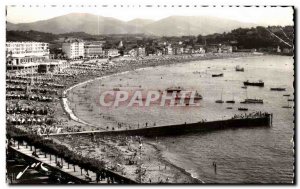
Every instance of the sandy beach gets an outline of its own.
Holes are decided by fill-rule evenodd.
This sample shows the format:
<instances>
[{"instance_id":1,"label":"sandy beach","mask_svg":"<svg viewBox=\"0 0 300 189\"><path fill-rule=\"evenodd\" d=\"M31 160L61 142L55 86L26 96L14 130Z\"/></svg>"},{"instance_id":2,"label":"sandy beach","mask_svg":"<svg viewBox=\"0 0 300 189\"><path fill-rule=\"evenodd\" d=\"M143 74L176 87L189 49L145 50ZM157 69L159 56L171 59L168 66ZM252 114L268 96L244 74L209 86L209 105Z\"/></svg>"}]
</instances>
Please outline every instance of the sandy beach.
<instances>
[{"instance_id":1,"label":"sandy beach","mask_svg":"<svg viewBox=\"0 0 300 189\"><path fill-rule=\"evenodd\" d=\"M92 90L92 86L90 82L115 74L122 74L122 73L146 67L151 67L161 65L167 65L179 63L196 60L204 60L218 58L230 58L246 56L252 56L252 54L244 53L237 53L235 54L230 54L205 56L178 58L171 57L159 59L141 60L113 60L115 65L121 65L119 66L112 67L106 72L102 73L100 77L92 78L88 76L81 78L71 90L67 90L67 102L58 106L57 107L57 116L65 122L67 127L72 129L76 128L78 131L99 130L109 130L113 128L107 128L103 125L97 125L87 124L88 120L82 120L76 116L76 105L72 102L75 94L85 100L86 104L93 103L87 91ZM132 156L133 153L137 153L138 147L138 143L128 139L109 138L93 140L74 136L69 139L57 137L59 140L66 144L71 146L76 151L80 151L83 156L96 158L100 156L108 164L108 168L132 179L139 180L137 171L139 168L139 163L136 156L134 165L128 165L127 159ZM144 141L143 145L141 158L143 174L142 179L142 183L200 183L203 181L192 178L191 174L171 163L167 160L168 158L163 156L163 150L159 143ZM123 146L118 145L124 140L131 144ZM104 115L102 119L111 119L111 117ZM67 105L68 111L67 113L65 105ZM131 129L129 128L123 127L123 129ZM61 116L63 114L68 116Z\"/></svg>"},{"instance_id":2,"label":"sandy beach","mask_svg":"<svg viewBox=\"0 0 300 189\"><path fill-rule=\"evenodd\" d=\"M83 156L100 159L108 164L106 168L140 182L139 174L143 183L201 183L201 181L193 178L191 174L171 163L167 160L168 158L164 156L162 147L157 143L143 140L141 152L139 149L140 144L137 139L117 137L91 138L83 136L62 137L56 136L52 136L71 149ZM53 116L58 122L57 126L62 128L62 132L90 131L93 130L114 130L114 128L107 128L103 125L93 125L88 123L88 120L80 120L85 118L76 116L76 104L73 103L74 94L80 94L87 104L92 102L88 92L91 88L90 82L103 77L107 77L112 75L135 70L147 67L153 67L163 65L169 65L192 61L227 58L232 58L248 56L253 56L253 54L245 53L234 53L230 54L207 54L203 56L180 56L158 57L149 57L142 59L116 59L112 60L108 67L103 70L85 70L68 79L59 80L60 84L66 85L62 93L62 98L51 104L52 108L55 109ZM105 120L113 118L104 115L101 119ZM130 129L130 127L122 127L118 129ZM32 129L20 126L25 130L30 130ZM142 169L142 175L137 171Z\"/></svg>"}]
</instances>

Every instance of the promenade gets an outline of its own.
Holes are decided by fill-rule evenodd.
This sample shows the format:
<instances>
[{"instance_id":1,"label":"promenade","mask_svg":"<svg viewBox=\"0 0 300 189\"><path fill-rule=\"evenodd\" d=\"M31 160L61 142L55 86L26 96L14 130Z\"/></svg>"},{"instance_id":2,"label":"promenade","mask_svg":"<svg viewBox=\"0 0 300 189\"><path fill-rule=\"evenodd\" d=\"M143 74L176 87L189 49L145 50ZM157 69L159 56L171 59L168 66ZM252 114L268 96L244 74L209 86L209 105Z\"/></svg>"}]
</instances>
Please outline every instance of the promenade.
<instances>
[{"instance_id":1,"label":"promenade","mask_svg":"<svg viewBox=\"0 0 300 189\"><path fill-rule=\"evenodd\" d=\"M83 184L120 184L113 176L100 177L97 182L97 174L91 171L88 171L88 177L87 175L87 171L80 167L76 165L72 165L67 163L63 158L58 158L54 156L56 155L50 154L46 154L39 149L34 147L26 146L26 144L18 143L18 141L15 141L15 144L8 147L13 151L18 153L23 156L27 159L29 158L31 162L40 163L42 163L47 166L51 168L49 171L53 172L58 172L66 176L76 183ZM36 153L38 157L32 155L33 152L37 152ZM60 165L60 166L61 167L57 166L58 161Z\"/></svg>"}]
</instances>

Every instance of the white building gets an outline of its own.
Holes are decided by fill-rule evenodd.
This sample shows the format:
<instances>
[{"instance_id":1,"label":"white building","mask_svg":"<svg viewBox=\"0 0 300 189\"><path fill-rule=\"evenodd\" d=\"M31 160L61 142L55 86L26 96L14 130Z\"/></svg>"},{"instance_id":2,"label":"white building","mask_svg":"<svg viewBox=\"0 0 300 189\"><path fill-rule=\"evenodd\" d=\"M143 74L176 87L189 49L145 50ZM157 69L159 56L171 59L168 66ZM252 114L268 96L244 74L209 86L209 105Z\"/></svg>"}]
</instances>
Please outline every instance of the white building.
<instances>
[{"instance_id":1,"label":"white building","mask_svg":"<svg viewBox=\"0 0 300 189\"><path fill-rule=\"evenodd\" d=\"M97 42L87 42L85 43L84 44L84 57L87 58L99 58L104 56L104 52L102 48L102 44L101 44Z\"/></svg>"},{"instance_id":2,"label":"white building","mask_svg":"<svg viewBox=\"0 0 300 189\"><path fill-rule=\"evenodd\" d=\"M116 57L120 55L119 52L119 50L117 49L106 49L105 52L105 56L108 57Z\"/></svg>"},{"instance_id":3,"label":"white building","mask_svg":"<svg viewBox=\"0 0 300 189\"><path fill-rule=\"evenodd\" d=\"M41 62L46 60L49 59L49 45L48 43L40 42L29 42L31 41L25 42L6 42L6 53L7 65L13 65L11 66L19 65L23 65L29 63Z\"/></svg>"},{"instance_id":4,"label":"white building","mask_svg":"<svg viewBox=\"0 0 300 189\"><path fill-rule=\"evenodd\" d=\"M84 58L84 43L78 40L72 40L74 41L64 42L62 45L62 50L65 54L68 59L73 59Z\"/></svg>"}]
</instances>

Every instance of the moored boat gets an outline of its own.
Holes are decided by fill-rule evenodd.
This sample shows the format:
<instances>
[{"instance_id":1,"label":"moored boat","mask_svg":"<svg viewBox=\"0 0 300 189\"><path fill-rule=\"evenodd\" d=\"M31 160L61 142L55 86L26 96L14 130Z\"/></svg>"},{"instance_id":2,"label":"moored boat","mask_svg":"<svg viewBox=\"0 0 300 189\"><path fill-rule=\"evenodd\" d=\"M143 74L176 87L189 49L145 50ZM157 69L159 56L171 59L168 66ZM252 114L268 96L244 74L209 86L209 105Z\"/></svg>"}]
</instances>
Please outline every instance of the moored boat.
<instances>
[{"instance_id":1,"label":"moored boat","mask_svg":"<svg viewBox=\"0 0 300 189\"><path fill-rule=\"evenodd\" d=\"M270 88L271 91L285 91L287 89L285 88Z\"/></svg>"},{"instance_id":2,"label":"moored boat","mask_svg":"<svg viewBox=\"0 0 300 189\"><path fill-rule=\"evenodd\" d=\"M222 101L223 90L223 88L221 94L221 99L220 100L216 100L215 103L224 103L223 99Z\"/></svg>"},{"instance_id":3,"label":"moored boat","mask_svg":"<svg viewBox=\"0 0 300 189\"><path fill-rule=\"evenodd\" d=\"M263 104L263 100L261 99L248 99L250 98L246 99L243 101L239 103L246 104Z\"/></svg>"},{"instance_id":4,"label":"moored boat","mask_svg":"<svg viewBox=\"0 0 300 189\"><path fill-rule=\"evenodd\" d=\"M239 66L239 65L235 67L235 70L239 72L244 72L244 68Z\"/></svg>"},{"instance_id":5,"label":"moored boat","mask_svg":"<svg viewBox=\"0 0 300 189\"><path fill-rule=\"evenodd\" d=\"M235 103L235 101L233 100L230 100L226 101L226 103Z\"/></svg>"},{"instance_id":6,"label":"moored boat","mask_svg":"<svg viewBox=\"0 0 300 189\"><path fill-rule=\"evenodd\" d=\"M264 82L261 80L260 80L256 82L254 81L255 82L251 82L248 80L244 82L243 82L245 86L253 86L264 87Z\"/></svg>"},{"instance_id":7,"label":"moored boat","mask_svg":"<svg viewBox=\"0 0 300 189\"><path fill-rule=\"evenodd\" d=\"M169 93L175 92L173 91L178 92L179 92L183 90L181 87L170 87L165 90Z\"/></svg>"},{"instance_id":8,"label":"moored boat","mask_svg":"<svg viewBox=\"0 0 300 189\"><path fill-rule=\"evenodd\" d=\"M212 74L212 77L223 77L225 75L222 73L218 74Z\"/></svg>"},{"instance_id":9,"label":"moored boat","mask_svg":"<svg viewBox=\"0 0 300 189\"><path fill-rule=\"evenodd\" d=\"M224 103L224 101L222 100L216 100L215 103Z\"/></svg>"}]
</instances>

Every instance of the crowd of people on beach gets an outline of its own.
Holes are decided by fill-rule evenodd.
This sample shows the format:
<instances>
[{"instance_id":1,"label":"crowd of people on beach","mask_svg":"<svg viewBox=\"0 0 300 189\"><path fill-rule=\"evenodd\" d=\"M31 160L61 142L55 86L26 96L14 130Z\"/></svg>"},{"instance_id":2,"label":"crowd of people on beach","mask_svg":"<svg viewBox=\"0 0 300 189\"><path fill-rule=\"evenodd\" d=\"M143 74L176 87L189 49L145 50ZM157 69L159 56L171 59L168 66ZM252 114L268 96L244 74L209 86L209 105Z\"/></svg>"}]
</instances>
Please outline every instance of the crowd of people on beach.
<instances>
[{"instance_id":1,"label":"crowd of people on beach","mask_svg":"<svg viewBox=\"0 0 300 189\"><path fill-rule=\"evenodd\" d=\"M186 62L194 60L199 60L213 58L220 58L226 56L236 56L233 54L225 54L221 55L211 54L213 55L208 54L199 56L193 55L147 57L135 59L113 59L101 64L91 64L84 62L80 64L70 64L70 66L54 73L38 73L37 70L8 70L7 73L6 100L8 105L6 109L7 111L7 124L16 126L26 131L35 133L38 135L48 135L53 133L72 132L79 132L84 130L84 126L82 125L75 127L69 125L68 122L60 123L60 119L54 116L60 98L63 98L63 94L64 90L74 85L93 78L124 71L130 71L138 68L152 66L157 66L165 64L172 64L182 62ZM156 123L148 123L133 125L127 125L118 121L115 127L102 127L113 130L123 129L121 128L132 129L156 126ZM128 142L135 140L139 141L141 139L135 138L137 139L128 139ZM240 115L236 115L232 119L238 119ZM255 114L250 116L253 117L263 114ZM68 120L72 119L67 115ZM99 178L101 181L101 174Z\"/></svg>"}]
</instances>

